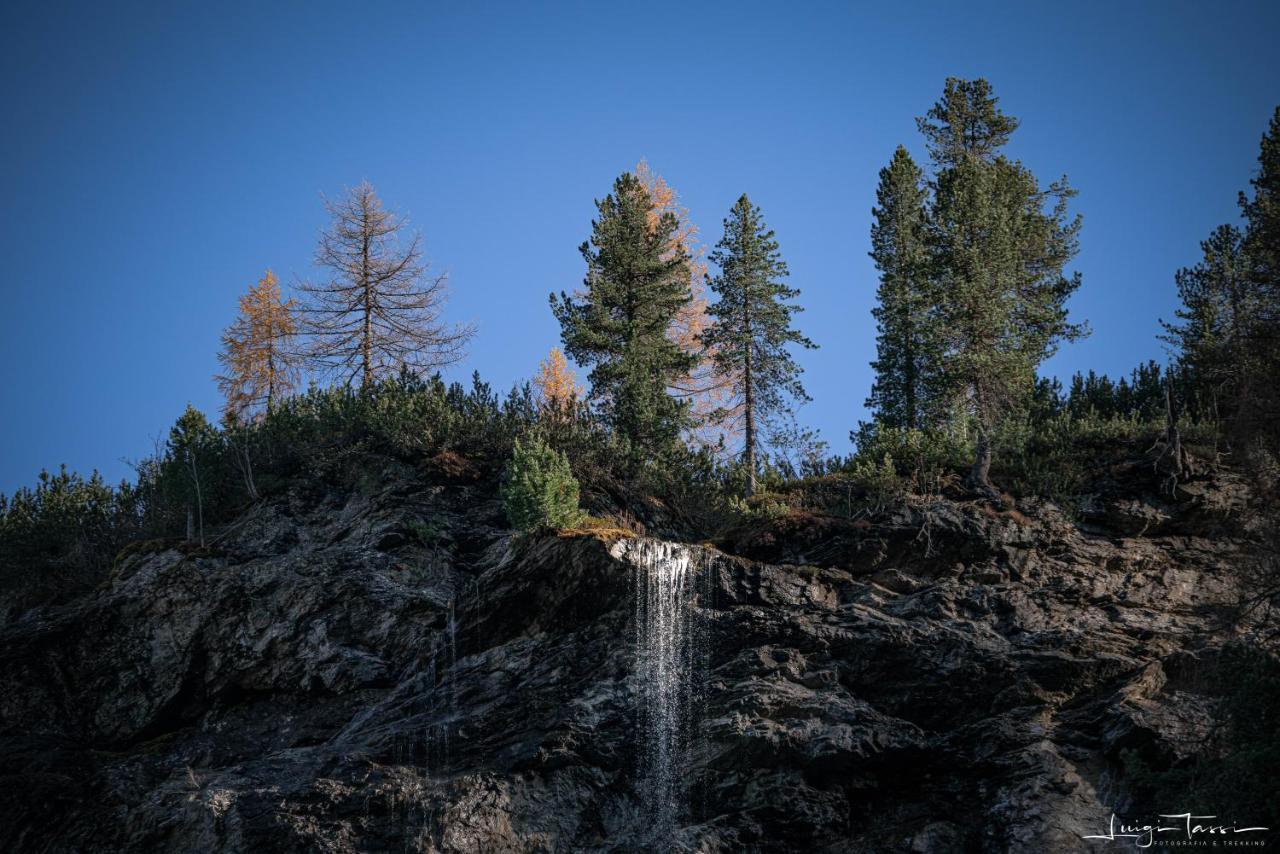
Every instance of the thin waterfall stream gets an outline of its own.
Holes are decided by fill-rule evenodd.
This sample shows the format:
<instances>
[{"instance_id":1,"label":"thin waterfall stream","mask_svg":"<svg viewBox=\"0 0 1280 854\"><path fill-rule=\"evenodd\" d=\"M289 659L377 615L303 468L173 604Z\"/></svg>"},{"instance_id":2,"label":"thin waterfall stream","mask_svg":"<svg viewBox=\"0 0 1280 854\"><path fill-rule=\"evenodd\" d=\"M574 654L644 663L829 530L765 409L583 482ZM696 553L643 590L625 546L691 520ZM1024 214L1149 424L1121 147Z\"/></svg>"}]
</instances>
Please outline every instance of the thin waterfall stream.
<instances>
[{"instance_id":1,"label":"thin waterfall stream","mask_svg":"<svg viewBox=\"0 0 1280 854\"><path fill-rule=\"evenodd\" d=\"M698 670L703 657L692 599L696 589L696 563L690 548L659 540L639 538L619 542L614 553L634 564L635 677L637 681L637 789L644 819L656 835L671 835L689 808L691 760L697 737Z\"/></svg>"}]
</instances>

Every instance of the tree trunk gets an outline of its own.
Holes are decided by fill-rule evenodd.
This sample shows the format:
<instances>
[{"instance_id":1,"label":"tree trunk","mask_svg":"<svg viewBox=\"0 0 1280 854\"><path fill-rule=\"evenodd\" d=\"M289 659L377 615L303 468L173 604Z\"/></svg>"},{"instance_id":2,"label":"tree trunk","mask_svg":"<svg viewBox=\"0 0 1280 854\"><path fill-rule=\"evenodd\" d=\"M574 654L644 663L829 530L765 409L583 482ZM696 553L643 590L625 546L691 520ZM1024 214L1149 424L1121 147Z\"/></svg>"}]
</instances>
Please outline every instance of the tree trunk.
<instances>
[{"instance_id":1,"label":"tree trunk","mask_svg":"<svg viewBox=\"0 0 1280 854\"><path fill-rule=\"evenodd\" d=\"M1171 458L1170 469L1171 470L1169 486L1171 493L1179 480L1185 477L1186 473L1185 458L1180 439L1180 433L1177 426L1179 412L1174 402L1172 391L1172 383L1168 382L1165 390L1166 404L1166 448L1157 461L1157 467L1163 458L1167 456Z\"/></svg>"},{"instance_id":2,"label":"tree trunk","mask_svg":"<svg viewBox=\"0 0 1280 854\"><path fill-rule=\"evenodd\" d=\"M370 241L367 235L363 240L361 266L363 294L363 323L361 347L362 365L362 388L368 388L373 381L372 358L372 343L373 331L372 326L373 298L370 269Z\"/></svg>"},{"instance_id":3,"label":"tree trunk","mask_svg":"<svg viewBox=\"0 0 1280 854\"><path fill-rule=\"evenodd\" d=\"M267 369L268 371L267 392L263 416L271 412L274 403L276 375L275 350L275 334L273 329L268 333L270 344Z\"/></svg>"},{"instance_id":4,"label":"tree trunk","mask_svg":"<svg viewBox=\"0 0 1280 854\"><path fill-rule=\"evenodd\" d=\"M371 344L372 334L371 311L366 301L364 313L363 335L362 342L362 388L366 388L371 384L373 377L371 358Z\"/></svg>"},{"instance_id":5,"label":"tree trunk","mask_svg":"<svg viewBox=\"0 0 1280 854\"><path fill-rule=\"evenodd\" d=\"M989 476L992 454L987 427L979 425L975 451L975 458L966 481L967 485L970 489L987 497L993 497L999 494L991 483Z\"/></svg>"},{"instance_id":6,"label":"tree trunk","mask_svg":"<svg viewBox=\"0 0 1280 854\"><path fill-rule=\"evenodd\" d=\"M906 412L906 426L913 430L919 428L919 420L917 416L918 404L917 394L918 390L918 359L914 342L915 334L913 321L909 307L905 312L904 324L904 338L903 347L905 355L904 361L905 385L904 401Z\"/></svg>"},{"instance_id":7,"label":"tree trunk","mask_svg":"<svg viewBox=\"0 0 1280 854\"><path fill-rule=\"evenodd\" d=\"M236 462L242 473L247 494L254 502L260 499L253 476L250 449L250 440L247 428L229 431L228 435L234 451Z\"/></svg>"},{"instance_id":8,"label":"tree trunk","mask_svg":"<svg viewBox=\"0 0 1280 854\"><path fill-rule=\"evenodd\" d=\"M744 404L745 426L744 449L747 468L747 479L744 493L748 498L756 492L756 446L752 370L752 347L753 341L748 297L744 292L743 303L744 336L746 343L744 362Z\"/></svg>"},{"instance_id":9,"label":"tree trunk","mask_svg":"<svg viewBox=\"0 0 1280 854\"><path fill-rule=\"evenodd\" d=\"M745 487L745 494L748 498L756 492L756 446L753 405L750 387L750 370L748 366L747 373L748 381L745 402L745 458L747 469L747 479Z\"/></svg>"},{"instance_id":10,"label":"tree trunk","mask_svg":"<svg viewBox=\"0 0 1280 854\"><path fill-rule=\"evenodd\" d=\"M193 453L188 449L187 456L195 491L199 538L199 544L203 548L205 544L204 540L203 517L203 506L202 493L198 469ZM190 529L190 516L188 525Z\"/></svg>"}]
</instances>

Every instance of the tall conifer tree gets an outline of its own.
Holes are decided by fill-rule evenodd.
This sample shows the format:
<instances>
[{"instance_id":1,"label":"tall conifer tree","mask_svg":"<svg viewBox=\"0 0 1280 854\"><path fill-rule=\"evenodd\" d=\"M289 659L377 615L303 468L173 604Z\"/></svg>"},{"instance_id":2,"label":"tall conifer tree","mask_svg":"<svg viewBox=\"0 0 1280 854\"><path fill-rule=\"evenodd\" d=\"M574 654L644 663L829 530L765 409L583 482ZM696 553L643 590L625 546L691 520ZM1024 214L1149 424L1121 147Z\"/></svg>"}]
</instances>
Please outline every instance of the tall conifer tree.
<instances>
[{"instance_id":1,"label":"tall conifer tree","mask_svg":"<svg viewBox=\"0 0 1280 854\"><path fill-rule=\"evenodd\" d=\"M582 292L550 296L552 309L561 325L565 352L581 365L590 366L590 397L620 436L629 442L634 463L665 450L676 442L686 421L688 404L669 395L669 388L692 369L697 359L667 335L674 319L690 301L689 255L673 237L680 223L669 211L650 221L655 202L638 178L625 172L614 183L613 192L597 202L598 216L593 222L591 238L579 248L588 266Z\"/></svg>"},{"instance_id":2,"label":"tall conifer tree","mask_svg":"<svg viewBox=\"0 0 1280 854\"><path fill-rule=\"evenodd\" d=\"M1274 313L1280 309L1280 107L1276 107L1262 140L1258 160L1258 170L1251 182L1253 193L1252 199L1244 193L1240 193L1240 204L1247 223L1245 234L1246 250L1250 259L1252 279L1267 308L1269 322L1280 320Z\"/></svg>"},{"instance_id":3,"label":"tall conifer tree","mask_svg":"<svg viewBox=\"0 0 1280 854\"><path fill-rule=\"evenodd\" d=\"M1001 112L986 80L964 81L949 78L942 98L919 123L934 161L936 179L930 223L938 317L949 383L972 414L977 429L975 456L968 480L975 491L994 493L989 477L993 436L1010 411L1025 403L1033 387L1036 367L1055 351L1059 342L1083 336L1087 328L1068 322L1065 302L1080 285L1079 275L1065 277L1064 267L1076 253L1080 218L1068 219L1067 204L1074 193L1063 178L1043 190L1030 170L998 153L1019 123Z\"/></svg>"},{"instance_id":4,"label":"tall conifer tree","mask_svg":"<svg viewBox=\"0 0 1280 854\"><path fill-rule=\"evenodd\" d=\"M662 215L669 212L677 218L677 228L672 232L670 252L685 252L689 257L691 298L675 316L667 335L696 360L688 375L677 379L670 391L676 398L690 402L685 430L685 438L697 446L714 447L732 432L732 422L739 413L727 404L730 392L729 385L715 370L714 352L703 344L702 333L708 324L707 269L705 252L699 237L699 231L673 187L651 169L645 160L640 160L634 174L654 201L649 217L650 226L655 229Z\"/></svg>"},{"instance_id":5,"label":"tall conifer tree","mask_svg":"<svg viewBox=\"0 0 1280 854\"><path fill-rule=\"evenodd\" d=\"M1165 331L1161 338L1176 351L1185 391L1193 398L1190 402L1200 412L1207 415L1231 414L1221 409L1234 410L1248 359L1248 328L1253 319L1255 306L1248 284L1248 264L1243 249L1241 232L1232 225L1221 225L1201 244L1202 258L1195 266L1178 270L1175 279L1182 306L1175 311L1176 322L1160 321Z\"/></svg>"},{"instance_id":6,"label":"tall conifer tree","mask_svg":"<svg viewBox=\"0 0 1280 854\"><path fill-rule=\"evenodd\" d=\"M749 494L754 491L760 427L771 416L792 412L790 401L808 399L799 379L801 371L786 346L792 344L814 349L815 345L791 326L793 315L803 309L787 302L798 296L800 291L785 284L788 272L773 231L766 226L760 210L745 194L738 199L724 223L724 235L709 257L721 270L710 285L718 300L707 310L714 322L703 334L703 341L714 353L717 374L729 381L741 413Z\"/></svg>"},{"instance_id":7,"label":"tall conifer tree","mask_svg":"<svg viewBox=\"0 0 1280 854\"><path fill-rule=\"evenodd\" d=\"M920 428L928 423L926 412L933 409L933 399L938 395L940 354L931 305L928 235L926 231L927 190L923 173L903 146L898 147L888 167L881 170L871 230L871 255L880 274L876 308L872 309L878 328L876 360L872 363L875 379L866 405L873 413L877 423L892 427Z\"/></svg>"},{"instance_id":8,"label":"tall conifer tree","mask_svg":"<svg viewBox=\"0 0 1280 854\"><path fill-rule=\"evenodd\" d=\"M1277 107L1262 139L1256 175L1252 180L1253 198L1241 194L1241 205L1246 221L1244 248L1248 264L1249 289L1253 316L1245 331L1250 359L1243 376L1237 431L1246 444L1259 445L1280 459L1280 431L1274 427L1280 416L1280 339L1280 107Z\"/></svg>"}]
</instances>

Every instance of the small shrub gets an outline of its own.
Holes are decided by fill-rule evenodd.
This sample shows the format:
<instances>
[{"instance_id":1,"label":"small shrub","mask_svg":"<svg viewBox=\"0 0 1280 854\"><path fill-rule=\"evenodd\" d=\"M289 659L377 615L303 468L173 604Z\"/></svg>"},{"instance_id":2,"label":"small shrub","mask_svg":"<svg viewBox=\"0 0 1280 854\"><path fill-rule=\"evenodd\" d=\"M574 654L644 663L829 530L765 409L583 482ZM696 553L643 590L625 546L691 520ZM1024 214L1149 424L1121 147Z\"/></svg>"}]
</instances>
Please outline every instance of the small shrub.
<instances>
[{"instance_id":1,"label":"small shrub","mask_svg":"<svg viewBox=\"0 0 1280 854\"><path fill-rule=\"evenodd\" d=\"M780 518L792 511L785 497L770 493L761 493L748 498L731 497L729 502L731 510L742 519L748 519L771 520Z\"/></svg>"},{"instance_id":2,"label":"small shrub","mask_svg":"<svg viewBox=\"0 0 1280 854\"><path fill-rule=\"evenodd\" d=\"M546 527L559 529L575 527L584 515L579 508L579 485L572 473L567 457L536 438L527 442L515 441L512 457L502 488L502 495L507 516L513 526L523 532Z\"/></svg>"},{"instance_id":3,"label":"small shrub","mask_svg":"<svg viewBox=\"0 0 1280 854\"><path fill-rule=\"evenodd\" d=\"M1034 495L1048 499L1065 508L1073 506L1097 473L1101 460L1109 458L1117 449L1133 443L1148 443L1163 430L1163 424L1133 415L1101 416L1091 411L1079 416L1064 412L1037 422L1026 419L1010 419L997 435L993 480L1016 495Z\"/></svg>"},{"instance_id":4,"label":"small shrub","mask_svg":"<svg viewBox=\"0 0 1280 854\"><path fill-rule=\"evenodd\" d=\"M861 457L856 458L849 472L852 478L864 488L868 500L874 508L879 509L888 506L909 493L909 482L900 476L890 454L885 453L878 464Z\"/></svg>"},{"instance_id":5,"label":"small shrub","mask_svg":"<svg viewBox=\"0 0 1280 854\"><path fill-rule=\"evenodd\" d=\"M430 547L436 544L444 537L445 531L435 520L411 519L407 524L408 529L421 545Z\"/></svg>"},{"instance_id":6,"label":"small shrub","mask_svg":"<svg viewBox=\"0 0 1280 854\"><path fill-rule=\"evenodd\" d=\"M912 428L896 427L874 423L864 423L851 435L858 452L842 466L849 473L862 478L872 475L886 485L885 472L874 474L872 468L884 468L883 461L887 456L898 474L907 480L907 489L918 494L939 494L948 474L967 468L972 456L972 444L963 431L953 428L926 431Z\"/></svg>"}]
</instances>

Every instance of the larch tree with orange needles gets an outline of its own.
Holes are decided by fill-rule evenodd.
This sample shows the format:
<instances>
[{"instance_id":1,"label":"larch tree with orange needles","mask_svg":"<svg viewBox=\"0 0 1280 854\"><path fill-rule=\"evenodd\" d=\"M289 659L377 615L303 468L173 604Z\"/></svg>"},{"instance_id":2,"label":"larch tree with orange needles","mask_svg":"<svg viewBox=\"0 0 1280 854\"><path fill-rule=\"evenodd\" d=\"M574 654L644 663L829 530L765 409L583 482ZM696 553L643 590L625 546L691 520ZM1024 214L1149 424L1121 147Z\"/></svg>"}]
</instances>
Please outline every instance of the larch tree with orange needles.
<instances>
[{"instance_id":1,"label":"larch tree with orange needles","mask_svg":"<svg viewBox=\"0 0 1280 854\"><path fill-rule=\"evenodd\" d=\"M565 412L583 397L583 390L561 349L553 346L546 359L541 361L538 372L532 379L538 405L548 414L557 415Z\"/></svg>"},{"instance_id":2,"label":"larch tree with orange needles","mask_svg":"<svg viewBox=\"0 0 1280 854\"><path fill-rule=\"evenodd\" d=\"M295 390L299 379L299 359L295 345L298 329L295 299L283 297L277 277L269 270L239 299L239 315L222 335L223 349L218 358L225 370L215 378L226 400L224 411L230 421L239 422L265 413L280 399Z\"/></svg>"},{"instance_id":3,"label":"larch tree with orange needles","mask_svg":"<svg viewBox=\"0 0 1280 854\"><path fill-rule=\"evenodd\" d=\"M692 369L672 383L672 394L689 402L689 423L685 435L694 443L709 447L717 445L721 438L731 438L739 432L740 406L733 398L731 379L716 371L715 348L706 346L703 337L710 324L706 289L707 271L704 249L698 239L698 227L691 222L688 210L680 202L676 191L642 159L637 166L635 175L650 196L653 205L648 218L650 231L655 231L662 216L669 214L675 217L676 226L669 239L668 253L671 258L682 254L689 259L690 298L677 313L668 332L669 337L694 360Z\"/></svg>"}]
</instances>

